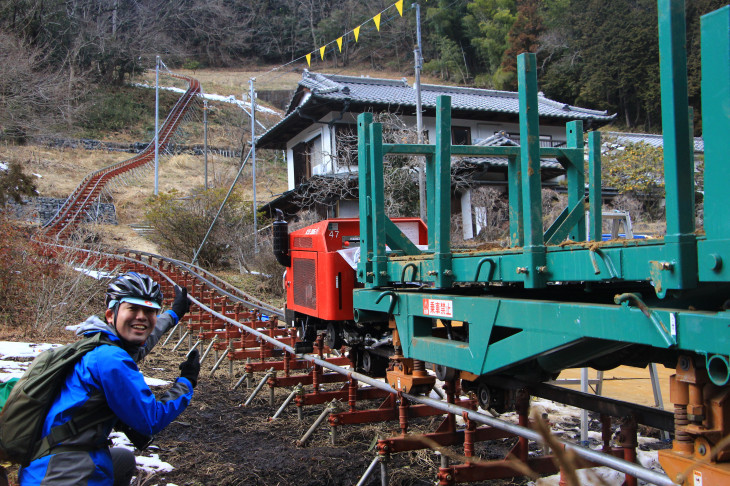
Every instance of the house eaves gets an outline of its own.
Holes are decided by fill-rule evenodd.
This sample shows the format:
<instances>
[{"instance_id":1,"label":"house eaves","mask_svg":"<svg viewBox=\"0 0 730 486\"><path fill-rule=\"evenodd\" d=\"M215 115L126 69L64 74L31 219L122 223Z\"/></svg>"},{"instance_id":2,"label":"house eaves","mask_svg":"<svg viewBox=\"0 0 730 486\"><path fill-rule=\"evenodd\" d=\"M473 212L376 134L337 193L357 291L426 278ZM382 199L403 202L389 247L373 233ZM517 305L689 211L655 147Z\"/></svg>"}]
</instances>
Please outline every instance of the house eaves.
<instances>
[{"instance_id":1,"label":"house eaves","mask_svg":"<svg viewBox=\"0 0 730 486\"><path fill-rule=\"evenodd\" d=\"M416 101L416 90L407 81L313 73L305 71L285 117L262 136L257 145L261 148L284 149L288 140L312 123L316 119L331 111L341 111L347 102L349 112L356 113L371 111L385 111L407 115L415 115ZM519 104L518 93L514 92L422 84L421 89L422 107L426 116L435 116L436 100L440 95L451 96L452 118L517 122L519 114ZM542 123L562 123L572 120L583 120L589 128L596 128L611 122L616 117L603 111L585 109L551 100L541 94L538 98L538 111ZM301 121L303 116L309 120Z\"/></svg>"}]
</instances>

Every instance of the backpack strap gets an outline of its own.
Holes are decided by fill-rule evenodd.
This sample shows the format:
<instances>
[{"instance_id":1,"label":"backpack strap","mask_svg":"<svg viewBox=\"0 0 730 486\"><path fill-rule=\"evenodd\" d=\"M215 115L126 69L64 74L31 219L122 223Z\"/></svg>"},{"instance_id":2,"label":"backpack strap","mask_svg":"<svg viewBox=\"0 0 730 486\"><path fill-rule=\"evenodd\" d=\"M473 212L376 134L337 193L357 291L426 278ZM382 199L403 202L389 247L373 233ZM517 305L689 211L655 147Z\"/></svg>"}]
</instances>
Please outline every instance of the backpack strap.
<instances>
[{"instance_id":1,"label":"backpack strap","mask_svg":"<svg viewBox=\"0 0 730 486\"><path fill-rule=\"evenodd\" d=\"M105 402L89 399L78 409L70 420L51 429L48 435L41 439L36 446L31 462L39 458L52 453L75 451L90 451L99 449L99 446L91 445L59 445L63 442L114 418L114 414ZM118 343L112 341L103 333L99 333L90 338L89 348L86 352L90 351L101 345L113 345L121 347Z\"/></svg>"}]
</instances>

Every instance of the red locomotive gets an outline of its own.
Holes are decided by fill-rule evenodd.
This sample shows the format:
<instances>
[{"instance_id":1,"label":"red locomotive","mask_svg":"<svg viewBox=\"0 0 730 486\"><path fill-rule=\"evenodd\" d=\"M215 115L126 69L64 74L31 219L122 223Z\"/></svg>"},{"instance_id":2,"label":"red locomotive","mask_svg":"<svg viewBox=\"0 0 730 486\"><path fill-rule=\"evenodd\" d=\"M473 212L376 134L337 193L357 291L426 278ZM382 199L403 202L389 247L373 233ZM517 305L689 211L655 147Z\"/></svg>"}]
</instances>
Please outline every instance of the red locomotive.
<instances>
[{"instance_id":1,"label":"red locomotive","mask_svg":"<svg viewBox=\"0 0 730 486\"><path fill-rule=\"evenodd\" d=\"M353 218L324 220L288 234L288 224L280 216L274 224L274 252L279 262L286 267L284 282L287 298L285 311L287 323L298 328L301 341L306 344L312 343L320 331L325 331L325 343L332 349L338 349L344 345L350 348L351 356L366 373L377 375L382 373L393 350L391 337L386 316L373 322L355 323L353 317L353 289L357 287L356 270L359 254L360 232L359 219ZM419 218L396 218L392 220L410 240L418 245L427 245L427 227Z\"/></svg>"}]
</instances>

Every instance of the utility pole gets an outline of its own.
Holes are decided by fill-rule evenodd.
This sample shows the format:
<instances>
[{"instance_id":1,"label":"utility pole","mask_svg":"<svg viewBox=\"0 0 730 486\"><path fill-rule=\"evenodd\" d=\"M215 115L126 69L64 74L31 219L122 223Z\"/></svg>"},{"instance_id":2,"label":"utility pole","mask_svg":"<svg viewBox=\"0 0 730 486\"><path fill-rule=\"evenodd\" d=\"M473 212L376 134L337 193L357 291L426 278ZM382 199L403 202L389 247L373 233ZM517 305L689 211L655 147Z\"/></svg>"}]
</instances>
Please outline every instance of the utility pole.
<instances>
[{"instance_id":1,"label":"utility pole","mask_svg":"<svg viewBox=\"0 0 730 486\"><path fill-rule=\"evenodd\" d=\"M250 87L251 121L251 153L252 161L253 183L252 181L253 189L253 205L254 227L254 252L258 254L257 235L257 208L256 185L256 162L255 139L255 97L254 84L255 78L249 79Z\"/></svg>"},{"instance_id":2,"label":"utility pole","mask_svg":"<svg viewBox=\"0 0 730 486\"><path fill-rule=\"evenodd\" d=\"M204 188L207 192L208 188L208 123L207 119L208 103L204 98L203 103L203 112L204 134Z\"/></svg>"},{"instance_id":3,"label":"utility pole","mask_svg":"<svg viewBox=\"0 0 730 486\"><path fill-rule=\"evenodd\" d=\"M414 51L415 65L414 63L415 78L416 100L417 139L418 144L423 144L423 124L420 74L423 60L422 55L421 33L420 20L420 5L416 4L417 47ZM425 171L425 163L421 161L418 168L419 202L420 218L427 223L426 196Z\"/></svg>"},{"instance_id":4,"label":"utility pole","mask_svg":"<svg viewBox=\"0 0 730 486\"><path fill-rule=\"evenodd\" d=\"M156 55L156 73L155 78L156 82L155 87L155 139L154 162L154 195L157 196L159 192L159 74L160 56Z\"/></svg>"}]
</instances>

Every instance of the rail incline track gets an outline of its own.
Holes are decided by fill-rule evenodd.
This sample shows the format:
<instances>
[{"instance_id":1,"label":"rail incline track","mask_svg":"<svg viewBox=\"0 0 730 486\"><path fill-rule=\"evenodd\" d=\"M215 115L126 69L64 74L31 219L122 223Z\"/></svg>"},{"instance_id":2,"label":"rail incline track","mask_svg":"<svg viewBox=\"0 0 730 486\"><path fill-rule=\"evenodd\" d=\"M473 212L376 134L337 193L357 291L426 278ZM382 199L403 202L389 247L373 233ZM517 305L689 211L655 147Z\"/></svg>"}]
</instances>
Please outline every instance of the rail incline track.
<instances>
[{"instance_id":1,"label":"rail incline track","mask_svg":"<svg viewBox=\"0 0 730 486\"><path fill-rule=\"evenodd\" d=\"M99 195L106 184L114 178L132 170L140 168L154 161L155 153L155 143L151 142L142 152L127 160L105 167L86 176L64 203L52 219L44 224L39 236L47 238L57 238L69 233L74 226L79 223L81 217ZM172 138L186 114L194 106L194 102L201 91L200 82L196 79L182 75L170 74L188 82L188 88L175 104L159 131L159 150L163 150L170 143Z\"/></svg>"},{"instance_id":2,"label":"rail incline track","mask_svg":"<svg viewBox=\"0 0 730 486\"><path fill-rule=\"evenodd\" d=\"M213 349L218 357L209 372L212 376L226 360L232 370L234 362L245 362L245 372L235 389L246 379L252 389L254 372L264 375L246 402L251 401L264 386L268 385L272 399L276 386L294 389L277 413L293 401L298 408L309 405L325 405L323 413L299 444L304 445L314 428L327 420L334 433L336 427L387 421L400 422L404 435L378 441L378 454L366 474L375 470L378 462L385 468L384 458L393 453L452 444L455 436L465 443L488 433L498 438L517 436L525 441L546 442L547 437L528 426L527 407L520 413L520 423L516 424L478 411L475 400L460 398L456 384L446 384L446 400L438 400L421 395L399 392L383 381L355 371L347 357L324 346L322 336L308 354L297 347L296 329L283 327L278 320L283 317L283 310L262 301L232 286L206 270L194 265L150 253L128 250L102 252L45 241L46 256L51 258L60 251L88 268L107 272L136 271L152 275L160 282L164 296L172 297L174 285L187 286L192 305L190 312L169 335L167 339L178 338L176 349L187 340L189 348L204 347L203 361ZM675 485L667 476L616 456L552 438L552 445L559 444L572 451L587 464L608 466L652 484ZM442 431L427 435L424 440L406 433L410 418L446 415L444 423L453 423L456 416L463 417L467 423L467 432L446 433ZM363 401L383 398L383 405L376 409L363 409ZM324 392L320 385L342 383L342 389ZM332 400L346 404L346 412L336 412ZM447 472L442 472L444 484L450 484Z\"/></svg>"}]
</instances>

